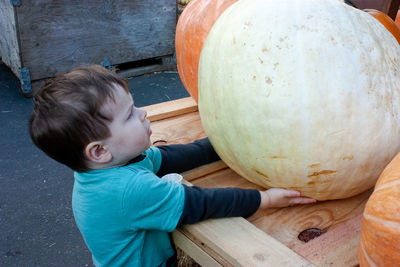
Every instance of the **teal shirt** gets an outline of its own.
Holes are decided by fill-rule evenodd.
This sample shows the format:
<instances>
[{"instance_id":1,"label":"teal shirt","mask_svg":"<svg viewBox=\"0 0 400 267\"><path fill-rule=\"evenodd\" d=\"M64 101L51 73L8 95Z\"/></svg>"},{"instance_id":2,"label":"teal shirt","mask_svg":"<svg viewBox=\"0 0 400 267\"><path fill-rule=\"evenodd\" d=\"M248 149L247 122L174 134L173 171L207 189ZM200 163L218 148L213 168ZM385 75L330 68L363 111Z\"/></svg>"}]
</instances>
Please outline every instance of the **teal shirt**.
<instances>
[{"instance_id":1,"label":"teal shirt","mask_svg":"<svg viewBox=\"0 0 400 267\"><path fill-rule=\"evenodd\" d=\"M76 223L92 255L94 264L98 266L159 266L175 253L171 243L169 233L175 229L183 211L184 201L184 190L183 186L174 182L166 182L155 175L161 166L161 153L158 148L153 147L144 152L146 156L142 161L119 167L102 170L94 170L83 173L75 173L75 180L72 199L72 206Z\"/></svg>"}]
</instances>

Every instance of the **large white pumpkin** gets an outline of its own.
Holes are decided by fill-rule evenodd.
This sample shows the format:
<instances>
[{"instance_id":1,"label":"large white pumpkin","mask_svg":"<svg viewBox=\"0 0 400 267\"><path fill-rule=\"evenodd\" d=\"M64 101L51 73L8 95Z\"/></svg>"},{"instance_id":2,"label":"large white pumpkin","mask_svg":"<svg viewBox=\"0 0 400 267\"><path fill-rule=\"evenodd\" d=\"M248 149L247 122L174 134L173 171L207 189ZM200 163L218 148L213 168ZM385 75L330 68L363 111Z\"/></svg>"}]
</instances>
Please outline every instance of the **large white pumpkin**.
<instances>
[{"instance_id":1,"label":"large white pumpkin","mask_svg":"<svg viewBox=\"0 0 400 267\"><path fill-rule=\"evenodd\" d=\"M199 109L204 129L220 157L235 171L249 180L264 187L281 187L300 190L302 194L320 200L344 198L355 195L372 187L383 169L400 149L400 47L396 40L378 21L368 14L335 0L241 0L229 7L218 19L208 35L202 51L199 66Z\"/></svg>"}]
</instances>

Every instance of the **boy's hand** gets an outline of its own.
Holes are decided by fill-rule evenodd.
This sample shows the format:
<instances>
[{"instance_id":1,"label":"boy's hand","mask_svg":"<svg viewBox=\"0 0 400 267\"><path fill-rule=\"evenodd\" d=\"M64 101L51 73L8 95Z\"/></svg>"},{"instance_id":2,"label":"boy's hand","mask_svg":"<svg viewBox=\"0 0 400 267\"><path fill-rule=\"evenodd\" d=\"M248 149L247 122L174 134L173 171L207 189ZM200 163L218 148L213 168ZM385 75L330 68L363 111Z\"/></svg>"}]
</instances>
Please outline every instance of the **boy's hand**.
<instances>
[{"instance_id":1,"label":"boy's hand","mask_svg":"<svg viewBox=\"0 0 400 267\"><path fill-rule=\"evenodd\" d=\"M317 201L314 199L300 196L300 192L293 190L287 190L279 188L272 188L265 191L260 191L261 199L260 208L278 208L296 205L297 204L305 204L314 203Z\"/></svg>"}]
</instances>

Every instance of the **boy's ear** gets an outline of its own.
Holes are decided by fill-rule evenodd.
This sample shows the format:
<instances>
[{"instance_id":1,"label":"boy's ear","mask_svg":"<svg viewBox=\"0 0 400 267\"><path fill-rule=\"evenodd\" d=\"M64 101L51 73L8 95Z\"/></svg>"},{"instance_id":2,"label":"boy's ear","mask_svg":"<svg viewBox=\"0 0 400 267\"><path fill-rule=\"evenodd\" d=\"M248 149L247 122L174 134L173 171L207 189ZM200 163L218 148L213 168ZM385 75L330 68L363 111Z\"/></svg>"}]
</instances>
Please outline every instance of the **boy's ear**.
<instances>
[{"instance_id":1,"label":"boy's ear","mask_svg":"<svg viewBox=\"0 0 400 267\"><path fill-rule=\"evenodd\" d=\"M111 161L112 160L112 156L111 152L102 145L101 142L95 141L88 144L85 149L85 154L88 159L93 162L98 163L107 163Z\"/></svg>"}]
</instances>

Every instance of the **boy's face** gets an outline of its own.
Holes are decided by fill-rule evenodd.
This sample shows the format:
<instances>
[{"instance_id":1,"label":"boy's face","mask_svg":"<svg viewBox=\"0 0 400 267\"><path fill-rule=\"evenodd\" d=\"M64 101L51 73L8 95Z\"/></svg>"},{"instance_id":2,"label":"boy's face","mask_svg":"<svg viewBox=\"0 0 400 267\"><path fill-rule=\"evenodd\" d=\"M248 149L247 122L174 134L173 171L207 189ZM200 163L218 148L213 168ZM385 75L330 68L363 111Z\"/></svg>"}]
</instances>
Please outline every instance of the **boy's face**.
<instances>
[{"instance_id":1,"label":"boy's face","mask_svg":"<svg viewBox=\"0 0 400 267\"><path fill-rule=\"evenodd\" d=\"M115 85L115 90L114 94L115 102L110 99L103 108L103 111L112 116L113 120L109 125L111 136L104 140L104 147L110 151L112 155L112 165L117 166L121 166L125 164L130 160L139 155L150 147L151 143L150 138L152 132L150 128L150 122L146 119L147 114L145 110L141 109L135 107L133 101L131 94L126 92L120 85Z\"/></svg>"}]
</instances>

